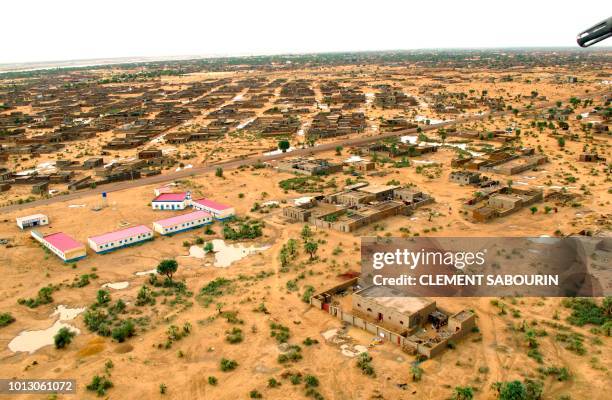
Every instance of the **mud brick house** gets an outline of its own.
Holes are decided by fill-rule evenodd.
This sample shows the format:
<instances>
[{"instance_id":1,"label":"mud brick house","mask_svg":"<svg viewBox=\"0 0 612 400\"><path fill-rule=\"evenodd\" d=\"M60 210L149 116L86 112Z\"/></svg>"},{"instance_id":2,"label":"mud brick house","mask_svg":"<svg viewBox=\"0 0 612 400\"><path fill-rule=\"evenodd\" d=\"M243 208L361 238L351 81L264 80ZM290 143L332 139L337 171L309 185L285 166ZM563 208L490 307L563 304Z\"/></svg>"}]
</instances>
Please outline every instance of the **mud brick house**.
<instances>
[{"instance_id":1,"label":"mud brick house","mask_svg":"<svg viewBox=\"0 0 612 400\"><path fill-rule=\"evenodd\" d=\"M292 135L297 132L301 124L298 117L291 115L284 115L280 116L270 116L272 117L265 116L257 118L245 126L245 129L265 136L273 136Z\"/></svg>"},{"instance_id":2,"label":"mud brick house","mask_svg":"<svg viewBox=\"0 0 612 400\"><path fill-rule=\"evenodd\" d=\"M353 310L357 310L378 322L383 323L400 331L407 329L411 329L421 325L428 320L428 316L436 310L436 303L432 300L421 297L397 297L390 294L388 288L377 286L370 286L361 290L354 292L352 298Z\"/></svg>"},{"instance_id":3,"label":"mud brick house","mask_svg":"<svg viewBox=\"0 0 612 400\"><path fill-rule=\"evenodd\" d=\"M534 155L530 156L519 156L506 162L488 166L482 166L479 170L493 172L504 175L514 175L525 171L534 169L548 162L547 156L543 155Z\"/></svg>"},{"instance_id":4,"label":"mud brick house","mask_svg":"<svg viewBox=\"0 0 612 400\"><path fill-rule=\"evenodd\" d=\"M363 150L365 154L375 155L393 158L398 157L414 157L433 152L437 152L438 148L437 146L425 145L415 145L399 142L401 143L394 143L390 144L384 143L378 143L365 147Z\"/></svg>"},{"instance_id":5,"label":"mud brick house","mask_svg":"<svg viewBox=\"0 0 612 400\"><path fill-rule=\"evenodd\" d=\"M580 153L578 160L582 162L605 162L607 158L602 157L597 154L593 153L582 153L581 155Z\"/></svg>"},{"instance_id":6,"label":"mud brick house","mask_svg":"<svg viewBox=\"0 0 612 400\"><path fill-rule=\"evenodd\" d=\"M43 182L35 183L32 187L31 192L34 194L42 194L40 195L47 193L49 188L49 183L50 182L47 181Z\"/></svg>"},{"instance_id":7,"label":"mud brick house","mask_svg":"<svg viewBox=\"0 0 612 400\"><path fill-rule=\"evenodd\" d=\"M342 171L342 166L343 165L329 162L323 159L298 158L288 160L279 162L277 166L278 171L312 176L315 175L324 175L336 173Z\"/></svg>"},{"instance_id":8,"label":"mud brick house","mask_svg":"<svg viewBox=\"0 0 612 400\"><path fill-rule=\"evenodd\" d=\"M375 94L374 103L375 105L384 109L404 108L411 107L418 105L417 99L407 95L400 90L389 87L383 87L382 91Z\"/></svg>"},{"instance_id":9,"label":"mud brick house","mask_svg":"<svg viewBox=\"0 0 612 400\"><path fill-rule=\"evenodd\" d=\"M459 340L469 334L476 325L475 314L468 310L462 310L456 313L451 313L438 307L434 300L422 297L407 297L392 287L378 286L369 286L356 277L313 295L310 299L310 303L313 307L323 310L346 324L362 329L385 341L400 346L404 352L413 355L419 354L428 358L437 356L447 349L449 342Z\"/></svg>"},{"instance_id":10,"label":"mud brick house","mask_svg":"<svg viewBox=\"0 0 612 400\"><path fill-rule=\"evenodd\" d=\"M92 169L96 168L101 167L105 164L102 157L93 157L95 158L90 158L84 161L83 164L83 168L86 169Z\"/></svg>"},{"instance_id":11,"label":"mud brick house","mask_svg":"<svg viewBox=\"0 0 612 400\"><path fill-rule=\"evenodd\" d=\"M308 131L308 136L312 135L316 137L325 138L363 132L366 126L365 115L360 112L355 112L347 114L337 109L333 109L328 112L322 112L317 114L313 119L311 126Z\"/></svg>"},{"instance_id":12,"label":"mud brick house","mask_svg":"<svg viewBox=\"0 0 612 400\"><path fill-rule=\"evenodd\" d=\"M480 195L470 200L463 205L463 209L468 212L468 217L477 222L485 222L492 219L506 216L543 200L543 191L538 189L522 189L503 187Z\"/></svg>"},{"instance_id":13,"label":"mud brick house","mask_svg":"<svg viewBox=\"0 0 612 400\"><path fill-rule=\"evenodd\" d=\"M449 181L463 185L468 185L479 184L482 178L480 173L468 171L452 171L449 177Z\"/></svg>"},{"instance_id":14,"label":"mud brick house","mask_svg":"<svg viewBox=\"0 0 612 400\"><path fill-rule=\"evenodd\" d=\"M348 187L343 191L324 196L320 199L303 204L283 208L283 216L292 221L301 222L307 222L321 228L331 229L343 232L352 232L360 228L392 216L409 214L412 209L429 203L433 201L431 197L413 189L396 186L368 186L366 182L365 185L355 185Z\"/></svg>"},{"instance_id":15,"label":"mud brick house","mask_svg":"<svg viewBox=\"0 0 612 400\"><path fill-rule=\"evenodd\" d=\"M9 170L6 168L0 168L0 182L4 182L11 181L13 177L13 173Z\"/></svg>"},{"instance_id":16,"label":"mud brick house","mask_svg":"<svg viewBox=\"0 0 612 400\"><path fill-rule=\"evenodd\" d=\"M395 117L397 118L384 119L381 121L380 126L381 131L385 132L389 132L389 131L393 132L402 130L407 129L416 128L418 124L410 123L404 118Z\"/></svg>"}]
</instances>

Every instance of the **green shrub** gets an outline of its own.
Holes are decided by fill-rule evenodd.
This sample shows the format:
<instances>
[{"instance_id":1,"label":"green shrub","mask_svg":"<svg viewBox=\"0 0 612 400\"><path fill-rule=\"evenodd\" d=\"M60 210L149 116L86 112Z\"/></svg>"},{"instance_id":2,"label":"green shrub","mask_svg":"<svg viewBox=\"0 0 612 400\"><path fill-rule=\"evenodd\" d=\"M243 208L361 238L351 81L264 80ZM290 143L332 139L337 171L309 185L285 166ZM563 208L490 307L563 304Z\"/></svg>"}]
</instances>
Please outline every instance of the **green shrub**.
<instances>
[{"instance_id":1,"label":"green shrub","mask_svg":"<svg viewBox=\"0 0 612 400\"><path fill-rule=\"evenodd\" d=\"M11 314L7 312L8 313L1 313L0 316L0 327L4 327L14 322L16 320L15 319Z\"/></svg>"},{"instance_id":2,"label":"green shrub","mask_svg":"<svg viewBox=\"0 0 612 400\"><path fill-rule=\"evenodd\" d=\"M86 386L87 390L95 392L99 396L105 395L107 390L113 387L113 383L104 376L100 376L96 375L92 378L92 382Z\"/></svg>"},{"instance_id":3,"label":"green shrub","mask_svg":"<svg viewBox=\"0 0 612 400\"><path fill-rule=\"evenodd\" d=\"M76 333L71 331L66 327L62 327L56 334L54 337L54 342L56 349L60 349L64 348L71 343L72 339L76 334Z\"/></svg>"},{"instance_id":4,"label":"green shrub","mask_svg":"<svg viewBox=\"0 0 612 400\"><path fill-rule=\"evenodd\" d=\"M222 358L220 362L220 367L221 371L226 372L234 370L238 365L238 363L234 360Z\"/></svg>"}]
</instances>

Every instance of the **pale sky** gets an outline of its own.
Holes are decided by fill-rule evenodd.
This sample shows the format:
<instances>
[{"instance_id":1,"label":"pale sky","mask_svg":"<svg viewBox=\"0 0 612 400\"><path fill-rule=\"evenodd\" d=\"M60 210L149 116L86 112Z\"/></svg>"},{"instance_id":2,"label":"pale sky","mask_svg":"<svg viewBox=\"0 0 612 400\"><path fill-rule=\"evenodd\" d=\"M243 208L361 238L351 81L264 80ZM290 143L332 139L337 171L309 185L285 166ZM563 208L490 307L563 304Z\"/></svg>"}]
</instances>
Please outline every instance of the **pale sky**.
<instances>
[{"instance_id":1,"label":"pale sky","mask_svg":"<svg viewBox=\"0 0 612 400\"><path fill-rule=\"evenodd\" d=\"M490 0L372 0L368 1L354 0L228 0L198 1L176 0L167 1L103 0L6 0L0 3L3 37L0 43L0 63L123 57L159 57L163 56L271 54L342 51L438 48L496 47L573 46L577 48L575 37L579 32L612 15L612 1ZM612 46L612 38L598 45Z\"/></svg>"}]
</instances>

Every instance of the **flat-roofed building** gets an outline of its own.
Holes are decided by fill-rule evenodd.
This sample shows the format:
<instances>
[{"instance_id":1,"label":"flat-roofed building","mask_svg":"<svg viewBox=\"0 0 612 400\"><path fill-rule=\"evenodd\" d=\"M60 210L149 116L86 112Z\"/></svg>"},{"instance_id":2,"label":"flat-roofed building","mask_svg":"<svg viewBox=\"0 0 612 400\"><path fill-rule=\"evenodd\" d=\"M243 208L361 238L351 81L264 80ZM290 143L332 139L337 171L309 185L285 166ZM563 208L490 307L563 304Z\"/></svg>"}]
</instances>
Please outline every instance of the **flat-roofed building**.
<instances>
[{"instance_id":1,"label":"flat-roofed building","mask_svg":"<svg viewBox=\"0 0 612 400\"><path fill-rule=\"evenodd\" d=\"M233 217L235 214L235 208L228 205L222 204L212 200L204 198L200 198L202 199L193 200L192 205L194 209L209 212L215 219L222 220Z\"/></svg>"},{"instance_id":2,"label":"flat-roofed building","mask_svg":"<svg viewBox=\"0 0 612 400\"><path fill-rule=\"evenodd\" d=\"M185 214L153 222L153 226L154 230L162 235L169 235L203 226L204 225L212 223L212 218L211 214L205 211L198 210Z\"/></svg>"},{"instance_id":3,"label":"flat-roofed building","mask_svg":"<svg viewBox=\"0 0 612 400\"><path fill-rule=\"evenodd\" d=\"M20 229L24 229L32 227L40 226L49 224L49 220L47 216L43 214L35 214L27 216L21 217L16 218L17 225Z\"/></svg>"},{"instance_id":4,"label":"flat-roofed building","mask_svg":"<svg viewBox=\"0 0 612 400\"><path fill-rule=\"evenodd\" d=\"M31 230L31 236L45 247L65 262L73 262L81 259L86 256L86 249L85 245L77 241L65 233L59 232L47 235L43 235L35 230Z\"/></svg>"},{"instance_id":5,"label":"flat-roofed building","mask_svg":"<svg viewBox=\"0 0 612 400\"><path fill-rule=\"evenodd\" d=\"M424 297L407 297L401 296L401 293L395 293L393 288L381 286L370 286L353 293L352 304L353 310L366 315L372 318L378 322L394 328L399 332L419 326L428 320L428 316L437 310L435 301Z\"/></svg>"},{"instance_id":6,"label":"flat-roofed building","mask_svg":"<svg viewBox=\"0 0 612 400\"><path fill-rule=\"evenodd\" d=\"M98 253L104 253L140 243L153 239L153 231L144 224L124 229L95 236L88 238L88 242L91 249Z\"/></svg>"}]
</instances>

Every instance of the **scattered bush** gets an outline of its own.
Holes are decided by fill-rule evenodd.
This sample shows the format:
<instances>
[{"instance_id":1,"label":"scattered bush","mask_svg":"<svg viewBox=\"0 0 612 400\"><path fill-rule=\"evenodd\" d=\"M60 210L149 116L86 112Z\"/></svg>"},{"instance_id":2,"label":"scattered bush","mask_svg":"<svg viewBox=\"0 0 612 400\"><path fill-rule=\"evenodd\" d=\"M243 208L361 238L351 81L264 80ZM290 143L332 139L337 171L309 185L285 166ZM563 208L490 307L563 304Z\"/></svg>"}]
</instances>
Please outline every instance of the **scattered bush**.
<instances>
[{"instance_id":1,"label":"scattered bush","mask_svg":"<svg viewBox=\"0 0 612 400\"><path fill-rule=\"evenodd\" d=\"M15 319L11 314L7 312L8 313L1 313L0 316L0 327L4 327L14 322L16 320Z\"/></svg>"},{"instance_id":2,"label":"scattered bush","mask_svg":"<svg viewBox=\"0 0 612 400\"><path fill-rule=\"evenodd\" d=\"M64 348L71 343L72 339L76 334L75 332L70 331L70 329L66 327L62 327L56 334L54 337L54 342L56 349L60 349Z\"/></svg>"},{"instance_id":3,"label":"scattered bush","mask_svg":"<svg viewBox=\"0 0 612 400\"><path fill-rule=\"evenodd\" d=\"M366 352L359 354L358 358L357 359L357 364L358 368L360 368L363 374L370 376L375 376L375 372L373 366L371 365L372 357Z\"/></svg>"},{"instance_id":4,"label":"scattered bush","mask_svg":"<svg viewBox=\"0 0 612 400\"><path fill-rule=\"evenodd\" d=\"M92 378L92 382L86 386L87 390L95 392L99 396L105 395L107 390L113 387L113 383L104 376L100 376L96 375Z\"/></svg>"},{"instance_id":5,"label":"scattered bush","mask_svg":"<svg viewBox=\"0 0 612 400\"><path fill-rule=\"evenodd\" d=\"M222 358L220 362L220 367L221 371L226 372L234 370L238 365L238 363L234 360Z\"/></svg>"}]
</instances>

